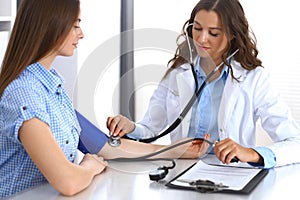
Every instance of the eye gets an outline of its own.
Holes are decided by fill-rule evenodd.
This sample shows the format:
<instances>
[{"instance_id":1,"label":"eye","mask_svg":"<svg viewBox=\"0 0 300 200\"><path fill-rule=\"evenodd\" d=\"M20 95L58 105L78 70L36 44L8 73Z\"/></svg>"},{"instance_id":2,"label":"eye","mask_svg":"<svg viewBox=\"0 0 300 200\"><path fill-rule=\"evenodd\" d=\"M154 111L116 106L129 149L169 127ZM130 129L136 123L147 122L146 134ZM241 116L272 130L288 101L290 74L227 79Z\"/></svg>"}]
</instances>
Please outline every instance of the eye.
<instances>
[{"instance_id":1,"label":"eye","mask_svg":"<svg viewBox=\"0 0 300 200\"><path fill-rule=\"evenodd\" d=\"M201 31L203 29L200 27L193 27L193 29L197 31Z\"/></svg>"},{"instance_id":2,"label":"eye","mask_svg":"<svg viewBox=\"0 0 300 200\"><path fill-rule=\"evenodd\" d=\"M209 31L209 34L214 37L218 37L220 34L219 33L215 33L211 31Z\"/></svg>"},{"instance_id":3,"label":"eye","mask_svg":"<svg viewBox=\"0 0 300 200\"><path fill-rule=\"evenodd\" d=\"M81 27L77 25L75 25L74 24L73 29L76 34L80 33Z\"/></svg>"}]
</instances>

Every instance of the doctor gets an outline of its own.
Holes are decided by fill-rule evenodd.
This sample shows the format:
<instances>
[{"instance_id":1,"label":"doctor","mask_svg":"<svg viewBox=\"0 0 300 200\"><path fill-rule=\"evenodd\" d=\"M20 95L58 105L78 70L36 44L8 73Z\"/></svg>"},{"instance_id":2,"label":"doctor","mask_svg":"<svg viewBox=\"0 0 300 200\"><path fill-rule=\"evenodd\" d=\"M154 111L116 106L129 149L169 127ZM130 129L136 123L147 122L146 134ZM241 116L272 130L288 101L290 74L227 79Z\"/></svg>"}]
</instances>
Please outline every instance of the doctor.
<instances>
[{"instance_id":1,"label":"doctor","mask_svg":"<svg viewBox=\"0 0 300 200\"><path fill-rule=\"evenodd\" d=\"M193 58L195 62L195 72L199 86L203 83L208 71L208 54L216 66L221 65L218 72L206 86L181 125L170 133L171 141L184 137L203 137L207 132L213 140L218 141L214 149L215 155L224 163L228 163L236 156L241 162L248 162L261 167L267 168L300 162L300 129L292 117L288 107L280 100L278 95L271 86L268 72L262 66L262 62L257 57L258 53L255 40L251 37L253 33L249 31L248 23L241 5L238 0L200 0L193 10L189 19L183 27L183 34L187 33L193 40L191 45ZM151 98L148 110L141 121L134 123L120 115L108 118L107 126L114 135L127 136L137 139L153 137L164 129L178 117L190 97L189 93L193 93L196 84L186 55L189 47L188 42L184 41L178 46L175 56L169 61L170 67L163 79ZM274 143L270 146L256 147L256 123L260 119L262 126L272 139ZM240 50L230 59L226 59L237 49Z\"/></svg>"}]
</instances>

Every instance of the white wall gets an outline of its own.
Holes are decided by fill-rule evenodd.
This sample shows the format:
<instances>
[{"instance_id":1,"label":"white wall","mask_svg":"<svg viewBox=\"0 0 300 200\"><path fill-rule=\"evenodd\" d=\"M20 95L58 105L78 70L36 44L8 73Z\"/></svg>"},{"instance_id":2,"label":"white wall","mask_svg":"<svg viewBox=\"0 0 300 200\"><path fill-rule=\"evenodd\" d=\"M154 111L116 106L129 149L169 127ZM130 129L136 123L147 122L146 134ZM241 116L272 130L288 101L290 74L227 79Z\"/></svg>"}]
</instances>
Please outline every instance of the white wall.
<instances>
[{"instance_id":1,"label":"white wall","mask_svg":"<svg viewBox=\"0 0 300 200\"><path fill-rule=\"evenodd\" d=\"M152 67L156 69L155 74L151 74L155 80L142 85L138 85L136 93L136 120L141 119L146 111L149 99L152 93L158 84L160 79L167 69L167 63L174 55L176 48L176 38L180 33L185 22L189 19L191 11L198 1L199 0L191 0L187 1L181 0L154 0L150 1L144 0L135 0L135 29L139 29L152 28L166 30L170 31L169 37L165 37L161 36L156 38L156 40L160 40L162 43L168 40L175 46L171 46L165 49L166 45L161 45L161 48L145 49L139 50L135 52L135 68L140 69L135 73L136 77L149 76L149 73L143 74L147 67ZM145 38L146 41L149 38ZM148 35L150 37L154 36Z\"/></svg>"},{"instance_id":2,"label":"white wall","mask_svg":"<svg viewBox=\"0 0 300 200\"><path fill-rule=\"evenodd\" d=\"M116 84L119 78L119 65L118 61L119 43L118 35L120 31L120 0L113 0L104 2L97 0L89 0L87 1L81 1L81 26L85 36L84 39L79 42L78 49L78 77L85 73L80 70L87 70L89 74L94 75L93 77L83 77L79 84L80 84L78 95L75 101L75 107L86 116L99 127L104 131L106 131L106 125L105 127L106 118L116 112L112 111L112 107L116 107L118 110L118 105L113 106L113 100L118 100L118 96L114 97ZM91 88L90 82L96 83L95 89L93 95L85 95L85 91ZM96 111L91 114L91 110Z\"/></svg>"},{"instance_id":3,"label":"white wall","mask_svg":"<svg viewBox=\"0 0 300 200\"><path fill-rule=\"evenodd\" d=\"M300 30L297 19L300 19L300 13L297 8L297 1L291 0L282 1L276 0L267 0L263 1L255 0L241 0L250 25L254 31L258 40L259 56L263 62L263 65L272 72L274 85L280 90L283 98L291 107L297 121L300 122L300 105L299 73L300 62L297 57L299 52L297 47L300 46ZM118 93L117 89L119 73L118 68L119 67L117 54L119 50L119 45L117 37L120 29L120 0L113 0L104 2L97 0L90 0L88 1L81 1L82 7L82 27L85 34L85 38L80 43L78 47L78 59L79 71L83 66L90 65L96 66L97 70L92 67L91 72L100 73L99 77L97 81L97 88L94 96L86 98L96 99L94 105L90 105L96 112L96 119L91 119L103 130L105 130L105 123L107 116L118 114ZM199 0L192 0L188 1L180 0L154 0L150 1L146 0L135 0L135 28L140 30L146 28L150 28L167 30L173 33L180 33L183 23L188 19L192 9ZM155 81L137 85L136 94L136 118L140 119L143 115L147 107L148 101L159 79L165 70L167 62L174 53L168 49L159 49L159 45L154 48L145 48L137 49L135 55L136 79L141 78L145 78L145 73L142 73L147 67L152 66L156 69L154 76ZM146 34L144 40L147 41L154 37L163 42L164 38L148 35ZM103 54L90 56L93 51L98 51ZM261 143L267 142L268 138L263 136ZM167 38L169 39L175 42L175 38ZM97 69L101 68L101 74ZM79 95L78 99L84 98ZM107 48L107 52L102 50ZM298 95L294 99L294 95Z\"/></svg>"},{"instance_id":4,"label":"white wall","mask_svg":"<svg viewBox=\"0 0 300 200\"><path fill-rule=\"evenodd\" d=\"M300 52L298 48L300 45L300 41L299 37L300 33L300 28L298 24L298 20L300 17L300 13L297 5L297 1L291 0L282 1L276 0L264 0L266 1L253 0L249 1L245 0L241 0L241 2L244 7L249 23L256 35L258 43L259 52L259 56L263 62L264 67L270 71L271 71L272 79L274 85L279 91L283 99L290 107L296 120L300 125L300 86L300 72L298 69L300 66L300 61L298 58ZM258 139L258 143L264 144L265 142L269 142L269 138L264 135Z\"/></svg>"},{"instance_id":5,"label":"white wall","mask_svg":"<svg viewBox=\"0 0 300 200\"><path fill-rule=\"evenodd\" d=\"M118 106L119 96L118 97L119 61L119 57L114 55L119 52L119 45L118 36L120 29L120 1L114 0L106 2L105 5L101 1L93 0L81 1L81 16L82 20L81 24L85 37L78 45L78 72L80 77L82 68L93 68L88 70L91 74L94 72L98 74L96 90L93 96L85 97L81 96L81 91L78 97L74 99L75 105L82 113L90 117L90 112L86 110L86 105L93 108L96 114L96 118L89 118L104 131L106 131L105 123L108 116L119 114ZM137 0L134 2L135 10L135 29L142 30L146 28L164 29L178 33L181 29L184 22L188 19L191 9L197 1L192 1L195 3L180 5L182 0L147 1L143 0ZM158 70L159 74L154 74L153 80L153 84L138 85L136 93L136 113L137 119L140 119L144 113L147 106L147 102L152 92L166 69L166 64L174 52L171 53L155 49L148 48L146 49L136 49L135 58L135 67L137 68L146 65L155 65L162 68ZM143 40L150 40L146 37L142 38L144 33L136 33L136 36L142 39L136 39L136 43ZM142 71L137 69L136 80L145 75ZM169 12L167 8L170 4L174 5L174 3L178 5L173 6L173 12ZM94 104L90 105L91 101L82 100L83 98L94 99ZM174 41L176 37L169 40L174 44L172 51L176 48ZM184 16L174 11L178 9L181 9ZM165 38L157 38L158 41ZM151 56L151 60L145 59ZM110 62L106 57L111 58ZM97 71L99 67L101 72ZM108 50L103 52L103 49ZM100 52L104 53L102 56Z\"/></svg>"}]
</instances>

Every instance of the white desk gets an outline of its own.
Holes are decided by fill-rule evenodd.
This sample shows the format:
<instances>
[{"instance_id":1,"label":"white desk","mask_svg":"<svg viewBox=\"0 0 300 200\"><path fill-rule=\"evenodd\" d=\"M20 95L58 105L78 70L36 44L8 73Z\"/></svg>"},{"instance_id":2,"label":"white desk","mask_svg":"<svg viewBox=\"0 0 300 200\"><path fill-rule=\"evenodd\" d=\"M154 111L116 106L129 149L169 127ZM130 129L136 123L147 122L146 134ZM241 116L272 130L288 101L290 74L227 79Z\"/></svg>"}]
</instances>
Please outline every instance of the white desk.
<instances>
[{"instance_id":1,"label":"white desk","mask_svg":"<svg viewBox=\"0 0 300 200\"><path fill-rule=\"evenodd\" d=\"M273 169L270 170L268 174L257 186L251 193L247 195L214 193L200 193L193 191L188 191L171 189L164 186L163 183L151 182L147 173L138 173L140 174L124 172L108 167L105 172L95 178L92 183L87 189L72 197L65 197L61 195L49 184L42 185L25 192L23 192L13 197L14 200L22 199L23 200L29 200L42 199L46 200L59 199L85 200L90 199L127 200L142 200L179 199L191 200L195 199L199 199L244 200L254 200L295 199L300 199L299 192L300 188L298 184L300 179L300 164L290 165ZM169 173L165 179L169 180L176 176L180 172L196 161L194 160L176 160L176 167L168 172ZM136 163L131 163L124 167L122 169L143 166L145 163L134 162ZM153 165L153 170L156 169Z\"/></svg>"}]
</instances>

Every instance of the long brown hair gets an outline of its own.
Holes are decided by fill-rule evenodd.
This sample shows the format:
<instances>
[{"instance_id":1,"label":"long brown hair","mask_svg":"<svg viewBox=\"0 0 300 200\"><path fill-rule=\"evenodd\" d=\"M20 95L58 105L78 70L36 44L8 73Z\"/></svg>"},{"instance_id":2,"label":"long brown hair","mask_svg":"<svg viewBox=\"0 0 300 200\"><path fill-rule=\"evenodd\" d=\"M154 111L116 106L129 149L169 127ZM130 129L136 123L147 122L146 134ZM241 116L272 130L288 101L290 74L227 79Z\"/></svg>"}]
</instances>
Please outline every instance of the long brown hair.
<instances>
[{"instance_id":1,"label":"long brown hair","mask_svg":"<svg viewBox=\"0 0 300 200\"><path fill-rule=\"evenodd\" d=\"M216 12L220 18L227 37L233 36L233 40L228 40L228 46L226 51L222 56L222 60L230 69L231 67L230 63L228 63L226 58L235 51L238 49L240 50L234 55L234 59L239 62L240 62L242 67L248 70L252 70L259 66L263 66L261 60L257 58L258 52L256 45L256 39L254 33L250 29L243 8L238 0L200 0L196 5L193 10L191 14L190 19L184 24L181 35L185 35L185 30L188 24L190 24L194 22L195 15L201 10L212 11ZM172 70L182 64L187 63L188 53L188 45L186 41L179 43L174 56L167 64L171 66L167 72L166 75ZM187 31L188 37L193 38L192 33L192 26L188 26ZM197 54L192 41L191 43L193 57L194 59ZM233 78L235 78L232 71L231 69L231 74Z\"/></svg>"},{"instance_id":2,"label":"long brown hair","mask_svg":"<svg viewBox=\"0 0 300 200\"><path fill-rule=\"evenodd\" d=\"M61 45L67 36L69 32L78 18L80 10L80 4L79 0L22 0L20 7L19 7L15 21L7 48L1 67L0 78L0 97L1 97L6 87L29 65L40 60L42 58Z\"/></svg>"}]
</instances>

